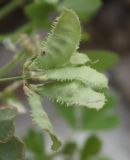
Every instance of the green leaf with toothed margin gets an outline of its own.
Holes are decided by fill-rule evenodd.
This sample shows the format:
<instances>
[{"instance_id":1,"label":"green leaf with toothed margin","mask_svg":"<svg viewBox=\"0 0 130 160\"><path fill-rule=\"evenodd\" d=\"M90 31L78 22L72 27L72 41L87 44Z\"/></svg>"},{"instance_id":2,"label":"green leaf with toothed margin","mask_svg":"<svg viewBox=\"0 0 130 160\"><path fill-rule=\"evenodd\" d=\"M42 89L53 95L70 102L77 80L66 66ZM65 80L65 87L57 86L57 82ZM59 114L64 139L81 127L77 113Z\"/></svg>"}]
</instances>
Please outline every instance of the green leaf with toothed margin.
<instances>
[{"instance_id":1,"label":"green leaf with toothed margin","mask_svg":"<svg viewBox=\"0 0 130 160\"><path fill-rule=\"evenodd\" d=\"M55 132L51 123L48 117L48 116L44 110L43 110L41 102L40 96L30 90L29 88L25 87L25 93L27 94L29 103L31 107L32 111L32 118L34 123L36 124L42 129L48 132L51 138L53 143L51 148L53 149L51 150L57 150L61 145L61 143L58 138L55 134Z\"/></svg>"},{"instance_id":2,"label":"green leaf with toothed margin","mask_svg":"<svg viewBox=\"0 0 130 160\"><path fill-rule=\"evenodd\" d=\"M42 96L48 97L50 100L55 101L59 103L64 103L68 105L69 106L73 105L80 106L85 106L89 108L94 108L98 109L102 108L105 103L105 97L103 93L100 93L96 92L90 88L89 88L82 84L77 82L61 82L63 83L58 83L42 85L31 85L32 90L36 91L38 93Z\"/></svg>"},{"instance_id":3,"label":"green leaf with toothed margin","mask_svg":"<svg viewBox=\"0 0 130 160\"><path fill-rule=\"evenodd\" d=\"M30 66L30 69L38 69L53 68L53 67L55 68L61 66L62 66L67 62L68 62L70 58L75 52L79 46L79 44L81 33L80 23L78 17L73 11L65 8L61 15L54 24L52 31L45 41L43 42L43 46L41 47L42 51L46 54L39 55L33 62Z\"/></svg>"},{"instance_id":4,"label":"green leaf with toothed margin","mask_svg":"<svg viewBox=\"0 0 130 160\"><path fill-rule=\"evenodd\" d=\"M66 67L58 69L54 69L43 71L45 72L32 72L32 78L35 80L46 81L50 80L63 81L69 81L76 80L81 82L85 84L89 87L96 88L107 88L108 86L108 81L106 77L102 74L93 69L88 66L82 66L80 67Z\"/></svg>"}]
</instances>

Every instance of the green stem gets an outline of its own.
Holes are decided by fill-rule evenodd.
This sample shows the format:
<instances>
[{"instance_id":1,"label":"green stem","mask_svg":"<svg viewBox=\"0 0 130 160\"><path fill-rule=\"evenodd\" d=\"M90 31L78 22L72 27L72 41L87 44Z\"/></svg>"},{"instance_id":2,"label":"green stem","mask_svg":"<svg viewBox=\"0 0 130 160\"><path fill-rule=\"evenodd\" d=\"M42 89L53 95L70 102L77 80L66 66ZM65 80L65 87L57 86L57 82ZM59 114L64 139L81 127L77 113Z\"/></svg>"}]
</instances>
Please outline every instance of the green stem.
<instances>
[{"instance_id":1,"label":"green stem","mask_svg":"<svg viewBox=\"0 0 130 160\"><path fill-rule=\"evenodd\" d=\"M15 77L4 78L0 78L0 82L6 82L13 81L22 80L23 78L23 76L17 76Z\"/></svg>"},{"instance_id":2,"label":"green stem","mask_svg":"<svg viewBox=\"0 0 130 160\"><path fill-rule=\"evenodd\" d=\"M0 69L0 78L7 74L9 71L13 69L16 65L17 64L25 58L25 53L22 52L18 54L13 57L13 58L10 62Z\"/></svg>"}]
</instances>

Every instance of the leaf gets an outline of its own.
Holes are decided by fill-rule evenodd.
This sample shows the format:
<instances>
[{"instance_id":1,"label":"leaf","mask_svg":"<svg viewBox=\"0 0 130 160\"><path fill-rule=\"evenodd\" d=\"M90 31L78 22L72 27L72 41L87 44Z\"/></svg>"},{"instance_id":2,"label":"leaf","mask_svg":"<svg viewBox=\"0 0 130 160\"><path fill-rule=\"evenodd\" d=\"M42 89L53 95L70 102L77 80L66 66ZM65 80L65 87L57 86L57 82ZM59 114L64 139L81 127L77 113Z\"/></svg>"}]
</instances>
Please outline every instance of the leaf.
<instances>
[{"instance_id":1,"label":"leaf","mask_svg":"<svg viewBox=\"0 0 130 160\"><path fill-rule=\"evenodd\" d=\"M80 109L80 113L78 109L78 111L79 115L77 119L77 108L73 107L74 106L66 107L66 106L62 104L62 105L57 104L56 107L56 108L64 118L66 121L72 128L77 129L77 128L83 130L104 130L111 129L117 126L119 122L119 119L115 112L113 111L115 106L117 105L117 96L110 92L106 96L107 102L101 110L97 111L94 109L84 108ZM79 126L76 125L79 124Z\"/></svg>"},{"instance_id":2,"label":"leaf","mask_svg":"<svg viewBox=\"0 0 130 160\"><path fill-rule=\"evenodd\" d=\"M30 69L36 69L38 68L44 70L42 69L49 68L55 68L61 66L62 66L67 62L68 62L70 58L79 46L79 42L81 33L80 24L78 17L74 12L68 9L65 9L61 15L54 24L51 34L49 35L43 45L42 50L45 54L38 56L33 62L31 66L30 64Z\"/></svg>"},{"instance_id":3,"label":"leaf","mask_svg":"<svg viewBox=\"0 0 130 160\"><path fill-rule=\"evenodd\" d=\"M106 77L102 74L91 68L87 66L83 66L79 67L66 67L58 69L47 70L46 72L32 72L33 77L31 76L34 80L41 80L45 81L49 80L64 81L71 81L75 80L80 81L87 85L89 87L96 88L94 87L101 88L107 88L108 86L108 81Z\"/></svg>"},{"instance_id":4,"label":"leaf","mask_svg":"<svg viewBox=\"0 0 130 160\"><path fill-rule=\"evenodd\" d=\"M81 152L81 156L80 160L87 160L93 156L97 155L101 150L102 144L99 138L94 135L93 135L89 137L86 141Z\"/></svg>"},{"instance_id":5,"label":"leaf","mask_svg":"<svg viewBox=\"0 0 130 160\"><path fill-rule=\"evenodd\" d=\"M117 102L116 99L115 95L110 92L110 94L107 94L107 102L104 107L104 108L97 112L96 110L92 109L91 110L89 109L84 110L83 108L82 113L82 127L83 129L94 130L105 130L113 128L117 126L119 122L118 116L113 112L115 111L112 111L113 107L115 107Z\"/></svg>"},{"instance_id":6,"label":"leaf","mask_svg":"<svg viewBox=\"0 0 130 160\"><path fill-rule=\"evenodd\" d=\"M69 141L69 142L66 143L63 147L61 152L63 153L61 154L67 155L72 157L72 155L76 152L77 148L78 148L76 143L74 142Z\"/></svg>"},{"instance_id":7,"label":"leaf","mask_svg":"<svg viewBox=\"0 0 130 160\"><path fill-rule=\"evenodd\" d=\"M62 104L62 105L58 103L56 103L55 106L58 111L62 116L70 125L72 128L75 128L77 124L75 113L75 108L73 107L67 107L67 106Z\"/></svg>"},{"instance_id":8,"label":"leaf","mask_svg":"<svg viewBox=\"0 0 130 160\"><path fill-rule=\"evenodd\" d=\"M28 4L25 8L25 13L29 18L34 26L35 27L41 28L46 27L48 27L49 23L49 15L54 9L55 8L51 5L44 2L40 2L38 3L32 3Z\"/></svg>"},{"instance_id":9,"label":"leaf","mask_svg":"<svg viewBox=\"0 0 130 160\"><path fill-rule=\"evenodd\" d=\"M72 9L77 13L80 19L80 20L85 21L91 20L90 19L100 8L102 4L102 1L100 0L63 0L59 5L58 7L60 11L61 10L65 7Z\"/></svg>"},{"instance_id":10,"label":"leaf","mask_svg":"<svg viewBox=\"0 0 130 160\"><path fill-rule=\"evenodd\" d=\"M24 160L24 146L22 142L20 141L15 137L14 136L11 140L6 143L0 143L0 160Z\"/></svg>"},{"instance_id":11,"label":"leaf","mask_svg":"<svg viewBox=\"0 0 130 160\"><path fill-rule=\"evenodd\" d=\"M30 129L27 134L25 138L24 139L25 145L26 143L27 150L29 150L34 153L41 156L45 154L44 138L42 133L40 132L38 132L32 129Z\"/></svg>"},{"instance_id":12,"label":"leaf","mask_svg":"<svg viewBox=\"0 0 130 160\"><path fill-rule=\"evenodd\" d=\"M13 137L15 129L14 127L14 123L13 120L8 120L6 121L1 121L0 124L0 143L4 143L8 141Z\"/></svg>"},{"instance_id":13,"label":"leaf","mask_svg":"<svg viewBox=\"0 0 130 160\"><path fill-rule=\"evenodd\" d=\"M83 31L82 30L81 40L82 42L86 42L90 40L91 40L91 36L90 33Z\"/></svg>"},{"instance_id":14,"label":"leaf","mask_svg":"<svg viewBox=\"0 0 130 160\"><path fill-rule=\"evenodd\" d=\"M96 92L89 88L77 82L63 82L65 83L60 83L41 85L31 85L32 89L38 93L42 96L45 96L59 103L65 103L69 106L73 105L80 106L85 106L89 108L94 108L98 109L102 108L105 102L105 98L103 94Z\"/></svg>"},{"instance_id":15,"label":"leaf","mask_svg":"<svg viewBox=\"0 0 130 160\"><path fill-rule=\"evenodd\" d=\"M17 113L17 112L16 108L6 107L0 107L0 143L4 143L8 141L13 137L15 129L14 127L14 123L13 119L14 119Z\"/></svg>"},{"instance_id":16,"label":"leaf","mask_svg":"<svg viewBox=\"0 0 130 160\"><path fill-rule=\"evenodd\" d=\"M71 64L74 65L81 65L85 64L90 61L89 57L86 55L85 54L76 52L75 54L71 56L70 61Z\"/></svg>"},{"instance_id":17,"label":"leaf","mask_svg":"<svg viewBox=\"0 0 130 160\"><path fill-rule=\"evenodd\" d=\"M118 55L114 53L109 51L99 50L87 50L89 51L84 51L84 53L86 53L89 57L91 60L92 61L96 63L93 64L92 66L96 69L100 71L105 71L112 68L119 60L119 59ZM100 61L98 62L95 61Z\"/></svg>"},{"instance_id":18,"label":"leaf","mask_svg":"<svg viewBox=\"0 0 130 160\"><path fill-rule=\"evenodd\" d=\"M61 143L58 138L55 134L53 127L48 117L48 116L44 110L43 110L40 97L38 96L40 95L38 95L30 90L30 89L26 87L25 90L26 95L27 93L29 103L31 107L32 111L32 116L34 123L36 123L39 127L48 132L52 140L53 144L52 143L52 148L53 150L57 150L61 145Z\"/></svg>"},{"instance_id":19,"label":"leaf","mask_svg":"<svg viewBox=\"0 0 130 160\"><path fill-rule=\"evenodd\" d=\"M0 122L8 120L12 120L16 115L17 113L17 109L13 107L12 108L10 107L11 108L7 107L1 107L0 110Z\"/></svg>"}]
</instances>

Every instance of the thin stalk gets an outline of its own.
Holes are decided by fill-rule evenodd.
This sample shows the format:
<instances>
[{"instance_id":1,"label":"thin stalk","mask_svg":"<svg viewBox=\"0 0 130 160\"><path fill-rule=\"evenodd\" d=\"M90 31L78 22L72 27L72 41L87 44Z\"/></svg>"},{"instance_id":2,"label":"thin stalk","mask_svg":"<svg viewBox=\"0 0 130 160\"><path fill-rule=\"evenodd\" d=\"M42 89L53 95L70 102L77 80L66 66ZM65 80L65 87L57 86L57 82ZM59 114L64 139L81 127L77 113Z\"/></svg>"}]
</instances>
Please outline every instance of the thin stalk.
<instances>
[{"instance_id":1,"label":"thin stalk","mask_svg":"<svg viewBox=\"0 0 130 160\"><path fill-rule=\"evenodd\" d=\"M13 81L22 80L23 78L23 76L18 76L14 77L4 78L0 78L0 84L2 82L6 82Z\"/></svg>"}]
</instances>

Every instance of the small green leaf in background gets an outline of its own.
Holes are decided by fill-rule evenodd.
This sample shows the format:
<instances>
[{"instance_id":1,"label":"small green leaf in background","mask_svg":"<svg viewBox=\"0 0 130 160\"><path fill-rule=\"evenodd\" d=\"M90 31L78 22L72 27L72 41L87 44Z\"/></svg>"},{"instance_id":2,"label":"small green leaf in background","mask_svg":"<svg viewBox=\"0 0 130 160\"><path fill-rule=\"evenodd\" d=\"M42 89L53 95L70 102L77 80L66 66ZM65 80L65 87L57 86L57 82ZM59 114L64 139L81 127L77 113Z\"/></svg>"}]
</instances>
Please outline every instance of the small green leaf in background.
<instances>
[{"instance_id":1,"label":"small green leaf in background","mask_svg":"<svg viewBox=\"0 0 130 160\"><path fill-rule=\"evenodd\" d=\"M0 160L24 160L24 146L22 142L20 141L15 137L14 136L11 140L6 143L0 143Z\"/></svg>"},{"instance_id":2,"label":"small green leaf in background","mask_svg":"<svg viewBox=\"0 0 130 160\"><path fill-rule=\"evenodd\" d=\"M75 114L74 110L75 112L75 108L71 107L67 107L66 105L61 105L63 104L56 103L55 106L59 114L62 115L62 116L69 125L73 128L76 128L74 127L78 124L75 123L77 123Z\"/></svg>"},{"instance_id":3,"label":"small green leaf in background","mask_svg":"<svg viewBox=\"0 0 130 160\"><path fill-rule=\"evenodd\" d=\"M33 29L38 28L48 28L50 24L51 20L51 18L49 22L49 18L50 12L51 14L54 10L54 6L53 5L42 2L38 3L34 3L28 4L25 8L25 13L30 20L30 23L31 21L33 27L35 28Z\"/></svg>"},{"instance_id":4,"label":"small green leaf in background","mask_svg":"<svg viewBox=\"0 0 130 160\"><path fill-rule=\"evenodd\" d=\"M91 38L91 36L88 32L82 31L81 37L81 41L84 42L86 42L90 40Z\"/></svg>"},{"instance_id":5,"label":"small green leaf in background","mask_svg":"<svg viewBox=\"0 0 130 160\"><path fill-rule=\"evenodd\" d=\"M80 114L78 110L80 117L79 119L79 115L77 119L77 110L74 106L66 107L65 105L57 104L56 103L56 108L62 115L65 120L72 128L77 129L77 124L79 124L78 129L85 130L106 130L111 129L115 127L119 124L119 119L117 114L115 113L114 112L114 108L116 107L117 103L117 98L115 94L111 92L106 94L107 101L103 109L96 111L95 109L91 109L82 107L80 110Z\"/></svg>"},{"instance_id":6,"label":"small green leaf in background","mask_svg":"<svg viewBox=\"0 0 130 160\"><path fill-rule=\"evenodd\" d=\"M14 136L14 130L15 132L14 123L14 119L17 113L17 112L16 108L7 107L4 107L0 108L0 160L24 160L24 146L22 142L15 137Z\"/></svg>"},{"instance_id":7,"label":"small green leaf in background","mask_svg":"<svg viewBox=\"0 0 130 160\"><path fill-rule=\"evenodd\" d=\"M105 71L112 68L119 60L119 56L115 53L109 51L99 50L87 50L89 51L84 51L84 53L86 53L89 57L93 63L93 65L92 63L93 68L97 69L99 71Z\"/></svg>"},{"instance_id":8,"label":"small green leaf in background","mask_svg":"<svg viewBox=\"0 0 130 160\"><path fill-rule=\"evenodd\" d=\"M111 92L109 93L107 93L107 101L105 105L101 110L97 112L97 111L93 109L89 110L91 109L85 109L87 110L83 109L82 112L82 127L83 129L94 130L104 130L111 129L117 126L119 122L119 119L117 115L113 110L117 103L117 99L115 95Z\"/></svg>"},{"instance_id":9,"label":"small green leaf in background","mask_svg":"<svg viewBox=\"0 0 130 160\"><path fill-rule=\"evenodd\" d=\"M17 112L16 108L2 107L0 109L0 143L4 143L8 141L13 137L15 129L14 126L13 118L14 119L17 113Z\"/></svg>"},{"instance_id":10,"label":"small green leaf in background","mask_svg":"<svg viewBox=\"0 0 130 160\"><path fill-rule=\"evenodd\" d=\"M102 1L100 0L63 0L59 5L59 10L63 9L65 7L72 9L77 13L81 21L86 21L90 20L91 17L95 15L95 13L99 10L102 5Z\"/></svg>"},{"instance_id":11,"label":"small green leaf in background","mask_svg":"<svg viewBox=\"0 0 130 160\"><path fill-rule=\"evenodd\" d=\"M68 142L63 146L62 150L62 154L72 156L76 151L78 146L77 145L75 142Z\"/></svg>"},{"instance_id":12,"label":"small green leaf in background","mask_svg":"<svg viewBox=\"0 0 130 160\"><path fill-rule=\"evenodd\" d=\"M27 149L28 149L33 152L39 154L43 154L45 152L44 139L43 134L41 132L37 132L32 129L31 129L27 131L29 132L28 133L24 139L25 145L26 143Z\"/></svg>"},{"instance_id":13,"label":"small green leaf in background","mask_svg":"<svg viewBox=\"0 0 130 160\"><path fill-rule=\"evenodd\" d=\"M101 150L102 146L102 144L100 140L97 136L93 135L91 135L86 141L84 145L82 150L81 151L81 156L80 160L89 160L89 158L92 158L90 157L95 156L99 154Z\"/></svg>"},{"instance_id":14,"label":"small green leaf in background","mask_svg":"<svg viewBox=\"0 0 130 160\"><path fill-rule=\"evenodd\" d=\"M29 151L34 155L35 155L36 160L42 160L46 158L45 147L45 145L43 133L36 131L32 129L31 129L29 130L28 131L28 132L25 138L24 139L25 144L27 148L27 151Z\"/></svg>"}]
</instances>

